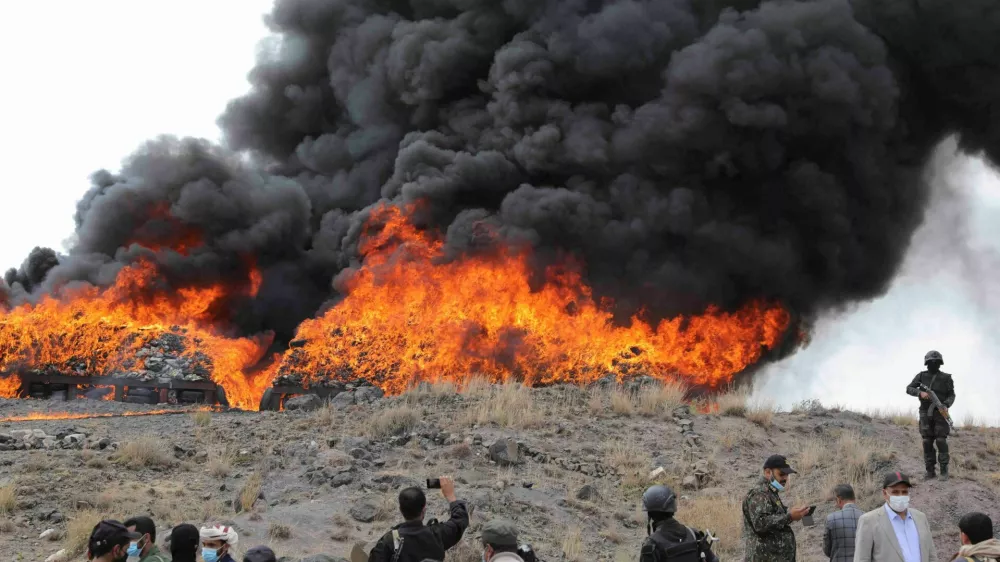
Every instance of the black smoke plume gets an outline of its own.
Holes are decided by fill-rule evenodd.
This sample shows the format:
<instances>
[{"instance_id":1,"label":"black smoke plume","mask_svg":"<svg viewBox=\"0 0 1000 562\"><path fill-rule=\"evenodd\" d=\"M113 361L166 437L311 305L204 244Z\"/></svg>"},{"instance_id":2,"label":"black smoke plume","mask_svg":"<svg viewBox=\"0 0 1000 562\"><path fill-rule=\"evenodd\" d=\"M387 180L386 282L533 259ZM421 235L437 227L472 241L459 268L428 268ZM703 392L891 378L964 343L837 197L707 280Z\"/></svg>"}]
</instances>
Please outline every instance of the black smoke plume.
<instances>
[{"instance_id":1,"label":"black smoke plume","mask_svg":"<svg viewBox=\"0 0 1000 562\"><path fill-rule=\"evenodd\" d=\"M926 211L930 192L921 174L931 149L947 134L958 133L963 150L1000 158L1000 5L994 0L834 0L757 2L734 0L278 0L266 21L275 35L264 43L247 95L231 102L219 119L227 146L164 138L141 147L117 174L100 171L78 206L76 244L57 266L28 264L6 281L36 294L73 280L107 284L121 266L145 255L159 261L168 278L188 283L244 275L247 256L261 268L265 279L259 296L233 316L242 331L274 329L287 341L296 324L336 295L330 283L339 271L358 265L357 244L362 224L375 203L425 201L419 225L446 232L452 253L476 249L476 225L491 224L504 240L530 241L542 262L568 252L582 259L597 293L617 298L622 314L644 307L652 317L701 312L709 303L732 309L753 298L777 299L805 321L825 310L884 293ZM187 254L150 248L175 246L181 233L193 232L204 244Z\"/></svg>"}]
</instances>

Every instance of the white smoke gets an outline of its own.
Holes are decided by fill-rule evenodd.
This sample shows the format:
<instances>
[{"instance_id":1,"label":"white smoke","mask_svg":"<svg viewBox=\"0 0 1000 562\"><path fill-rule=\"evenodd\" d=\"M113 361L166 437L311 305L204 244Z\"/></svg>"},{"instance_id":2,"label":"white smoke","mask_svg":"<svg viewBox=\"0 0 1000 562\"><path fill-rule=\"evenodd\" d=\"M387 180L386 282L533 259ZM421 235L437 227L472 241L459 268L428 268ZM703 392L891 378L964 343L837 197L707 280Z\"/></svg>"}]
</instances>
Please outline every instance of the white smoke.
<instances>
[{"instance_id":1,"label":"white smoke","mask_svg":"<svg viewBox=\"0 0 1000 562\"><path fill-rule=\"evenodd\" d=\"M764 369L755 384L755 395L772 397L785 409L805 399L818 399L825 405L839 404L854 410L916 410L916 399L905 394L905 387L921 369L923 354L932 349L942 352L945 362L943 370L954 375L957 398L951 414L958 424L974 416L979 423L1000 424L995 398L1000 394L1000 195L1000 173L983 159L960 154L951 138L936 149L927 170L935 192L923 225L915 234L902 269L885 296L819 320L808 347Z\"/></svg>"}]
</instances>

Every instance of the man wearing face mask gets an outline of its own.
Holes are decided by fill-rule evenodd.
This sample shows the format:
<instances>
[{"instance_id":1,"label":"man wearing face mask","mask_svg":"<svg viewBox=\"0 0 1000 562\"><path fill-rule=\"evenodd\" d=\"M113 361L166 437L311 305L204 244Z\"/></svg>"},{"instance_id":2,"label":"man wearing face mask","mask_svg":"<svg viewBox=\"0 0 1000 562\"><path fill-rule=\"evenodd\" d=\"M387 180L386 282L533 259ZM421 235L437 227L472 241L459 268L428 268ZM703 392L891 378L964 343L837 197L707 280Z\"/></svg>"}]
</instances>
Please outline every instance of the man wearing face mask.
<instances>
[{"instance_id":1,"label":"man wearing face mask","mask_svg":"<svg viewBox=\"0 0 1000 562\"><path fill-rule=\"evenodd\" d=\"M129 558L136 559L140 562L169 562L167 558L160 552L155 543L156 539L156 530L155 525L151 518L143 516L139 516L128 519L124 523L129 531L141 535L140 539L132 540L127 550Z\"/></svg>"},{"instance_id":2,"label":"man wearing face mask","mask_svg":"<svg viewBox=\"0 0 1000 562\"><path fill-rule=\"evenodd\" d=\"M863 515L859 521L855 546L854 562L936 562L938 558L926 516L921 512L910 507L910 494L911 484L908 476L899 471L886 474L883 481L883 493L884 505Z\"/></svg>"},{"instance_id":3,"label":"man wearing face mask","mask_svg":"<svg viewBox=\"0 0 1000 562\"><path fill-rule=\"evenodd\" d=\"M926 473L925 478L935 478L935 465L939 463L941 479L948 480L949 448L947 440L950 433L950 426L940 411L934 406L929 394L921 389L921 385L925 385L932 390L947 410L952 406L956 398L952 376L940 370L943 363L943 356L937 351L931 350L925 356L926 370L916 375L906 389L909 395L918 397L920 401L919 412L919 429L922 439Z\"/></svg>"},{"instance_id":4,"label":"man wearing face mask","mask_svg":"<svg viewBox=\"0 0 1000 562\"><path fill-rule=\"evenodd\" d=\"M201 557L204 562L236 562L231 555L231 550L238 542L238 535L235 530L230 526L217 525L209 527L204 527L200 529L201 546Z\"/></svg>"},{"instance_id":5,"label":"man wearing face mask","mask_svg":"<svg viewBox=\"0 0 1000 562\"><path fill-rule=\"evenodd\" d=\"M787 487L789 475L797 472L788 465L786 457L779 455L773 455L764 462L762 477L748 493L743 502L743 513L746 562L794 562L796 558L796 545L794 533L791 528L791 523L802 519L809 511L808 505L786 509L778 494Z\"/></svg>"},{"instance_id":6,"label":"man wearing face mask","mask_svg":"<svg viewBox=\"0 0 1000 562\"><path fill-rule=\"evenodd\" d=\"M98 562L125 562L128 557L128 546L132 541L140 539L142 535L131 532L119 521L111 520L104 520L97 524L93 529L88 541L86 556L87 560Z\"/></svg>"}]
</instances>

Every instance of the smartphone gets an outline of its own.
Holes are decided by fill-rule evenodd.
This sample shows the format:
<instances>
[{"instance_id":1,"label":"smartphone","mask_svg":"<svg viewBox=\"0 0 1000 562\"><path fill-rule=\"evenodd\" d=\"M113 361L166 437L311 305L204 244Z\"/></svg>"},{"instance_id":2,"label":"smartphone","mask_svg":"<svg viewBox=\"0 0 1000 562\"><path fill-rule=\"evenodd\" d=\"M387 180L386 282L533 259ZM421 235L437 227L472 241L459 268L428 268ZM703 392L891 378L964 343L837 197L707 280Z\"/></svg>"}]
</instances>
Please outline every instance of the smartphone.
<instances>
[{"instance_id":1,"label":"smartphone","mask_svg":"<svg viewBox=\"0 0 1000 562\"><path fill-rule=\"evenodd\" d=\"M802 521L803 526L808 527L814 526L815 522L812 516L816 508L815 504L814 506L809 507L807 514L803 516Z\"/></svg>"},{"instance_id":2,"label":"smartphone","mask_svg":"<svg viewBox=\"0 0 1000 562\"><path fill-rule=\"evenodd\" d=\"M807 513L808 516L812 516L817 506L815 505L811 506L809 506L809 510Z\"/></svg>"},{"instance_id":3,"label":"smartphone","mask_svg":"<svg viewBox=\"0 0 1000 562\"><path fill-rule=\"evenodd\" d=\"M426 479L426 485L427 489L441 489L440 478L435 478L433 479Z\"/></svg>"}]
</instances>

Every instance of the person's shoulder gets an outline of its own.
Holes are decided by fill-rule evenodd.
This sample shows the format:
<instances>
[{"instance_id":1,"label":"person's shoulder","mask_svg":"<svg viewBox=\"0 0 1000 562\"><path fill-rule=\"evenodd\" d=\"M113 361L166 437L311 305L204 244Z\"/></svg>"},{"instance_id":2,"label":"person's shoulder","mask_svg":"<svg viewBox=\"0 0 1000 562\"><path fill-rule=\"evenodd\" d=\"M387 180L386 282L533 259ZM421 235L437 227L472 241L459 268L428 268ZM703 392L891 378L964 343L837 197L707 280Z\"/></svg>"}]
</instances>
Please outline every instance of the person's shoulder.
<instances>
[{"instance_id":1,"label":"person's shoulder","mask_svg":"<svg viewBox=\"0 0 1000 562\"><path fill-rule=\"evenodd\" d=\"M881 506L870 511L862 513L860 517L859 516L859 521L867 521L871 519L878 517L884 512Z\"/></svg>"},{"instance_id":2,"label":"person's shoulder","mask_svg":"<svg viewBox=\"0 0 1000 562\"><path fill-rule=\"evenodd\" d=\"M939 371L939 376L943 376L945 378L950 379L952 378L952 374L943 371Z\"/></svg>"},{"instance_id":3,"label":"person's shoulder","mask_svg":"<svg viewBox=\"0 0 1000 562\"><path fill-rule=\"evenodd\" d=\"M912 508L907 508L915 520L920 519L927 520L926 514L918 509Z\"/></svg>"}]
</instances>

